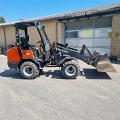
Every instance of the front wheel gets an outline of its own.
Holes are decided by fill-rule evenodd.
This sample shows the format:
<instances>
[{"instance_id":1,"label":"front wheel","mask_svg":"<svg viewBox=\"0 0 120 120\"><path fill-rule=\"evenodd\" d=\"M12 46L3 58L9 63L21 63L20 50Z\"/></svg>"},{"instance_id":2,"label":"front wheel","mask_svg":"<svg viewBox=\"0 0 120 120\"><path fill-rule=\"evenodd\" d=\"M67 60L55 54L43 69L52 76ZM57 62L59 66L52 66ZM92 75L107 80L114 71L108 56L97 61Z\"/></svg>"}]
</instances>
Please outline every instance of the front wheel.
<instances>
[{"instance_id":1,"label":"front wheel","mask_svg":"<svg viewBox=\"0 0 120 120\"><path fill-rule=\"evenodd\" d=\"M78 62L74 60L70 60L72 61L68 61L64 63L61 69L61 70L63 77L67 78L68 79L74 79L78 76L80 72L80 68Z\"/></svg>"},{"instance_id":2,"label":"front wheel","mask_svg":"<svg viewBox=\"0 0 120 120\"><path fill-rule=\"evenodd\" d=\"M36 78L39 74L39 69L35 63L29 61L22 63L22 65L20 66L20 70L21 76L22 76L26 79L32 79Z\"/></svg>"}]
</instances>

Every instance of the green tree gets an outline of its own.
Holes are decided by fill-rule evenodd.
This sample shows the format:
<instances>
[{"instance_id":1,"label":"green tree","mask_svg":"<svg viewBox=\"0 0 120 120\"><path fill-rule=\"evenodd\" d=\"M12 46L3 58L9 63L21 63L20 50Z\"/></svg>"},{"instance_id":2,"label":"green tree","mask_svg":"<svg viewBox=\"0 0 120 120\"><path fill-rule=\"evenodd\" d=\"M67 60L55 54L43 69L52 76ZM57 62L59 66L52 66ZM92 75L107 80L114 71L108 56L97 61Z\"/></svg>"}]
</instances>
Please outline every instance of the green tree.
<instances>
[{"instance_id":1,"label":"green tree","mask_svg":"<svg viewBox=\"0 0 120 120\"><path fill-rule=\"evenodd\" d=\"M0 17L0 23L5 23L5 18L1 16Z\"/></svg>"}]
</instances>

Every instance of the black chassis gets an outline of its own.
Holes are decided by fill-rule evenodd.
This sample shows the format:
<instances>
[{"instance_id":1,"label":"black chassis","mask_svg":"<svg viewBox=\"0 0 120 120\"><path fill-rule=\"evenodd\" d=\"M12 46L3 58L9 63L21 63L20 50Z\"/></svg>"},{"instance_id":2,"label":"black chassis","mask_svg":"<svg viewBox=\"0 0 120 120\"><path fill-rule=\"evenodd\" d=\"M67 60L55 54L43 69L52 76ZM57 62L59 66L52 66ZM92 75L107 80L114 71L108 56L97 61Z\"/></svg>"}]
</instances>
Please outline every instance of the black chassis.
<instances>
[{"instance_id":1,"label":"black chassis","mask_svg":"<svg viewBox=\"0 0 120 120\"><path fill-rule=\"evenodd\" d=\"M50 59L49 63L51 64L52 63L60 67L62 67L63 64L68 61L75 60L77 61L77 59L69 54L69 51L73 50L74 50L75 54L77 51L78 50L70 47L69 46L68 48L68 44L64 44L57 42L53 42L53 45L51 49L50 50L51 56L50 54ZM69 48L69 50L67 49Z\"/></svg>"},{"instance_id":2,"label":"black chassis","mask_svg":"<svg viewBox=\"0 0 120 120\"><path fill-rule=\"evenodd\" d=\"M15 24L16 36L16 42L19 43L18 46L18 51L20 55L21 60L19 64L18 63L18 68L21 64L21 63L27 60L31 61L31 60L36 64L37 64L39 68L43 67L47 64L53 62L58 66L62 67L61 66L67 61L70 61L74 59L75 60L79 59L85 62L86 63L91 65L95 67L101 58L101 57L105 57L107 56L106 54L102 54L102 55L98 52L93 53L95 54L91 54L90 52L84 44L82 48L79 52L77 49L68 46L68 44L62 44L57 42L53 42L53 44L51 48L50 47L50 40L48 38L43 26L38 22L34 21L36 22L23 22L17 23ZM25 37L29 42L29 38L27 28L31 26L35 26L38 31L39 34L41 39L39 42L40 43L40 47L43 49L44 55L41 57L40 58L41 54L40 52L39 56L35 56L35 59L24 59L22 58L21 49L22 49L20 40L19 29L21 29L25 31ZM85 49L88 52L89 56L90 57L86 59L83 55L84 55ZM68 53L73 52L73 54L75 54L78 56L73 56ZM15 69L15 65L13 65L14 67Z\"/></svg>"}]
</instances>

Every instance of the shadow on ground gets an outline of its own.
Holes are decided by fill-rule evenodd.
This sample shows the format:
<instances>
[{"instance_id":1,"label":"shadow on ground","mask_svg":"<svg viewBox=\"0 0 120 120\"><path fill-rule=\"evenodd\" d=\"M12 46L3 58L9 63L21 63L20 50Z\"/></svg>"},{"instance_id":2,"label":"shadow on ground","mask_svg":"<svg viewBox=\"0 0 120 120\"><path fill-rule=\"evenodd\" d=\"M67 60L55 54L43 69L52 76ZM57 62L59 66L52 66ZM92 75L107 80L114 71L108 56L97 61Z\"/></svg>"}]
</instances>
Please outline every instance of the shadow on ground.
<instances>
[{"instance_id":1,"label":"shadow on ground","mask_svg":"<svg viewBox=\"0 0 120 120\"><path fill-rule=\"evenodd\" d=\"M16 79L20 79L23 80L21 79L26 80L32 80L30 79L26 79L22 78L22 77L19 72L12 70L4 70L4 71L0 73L1 78L2 77L6 77ZM61 74L60 70L53 70L55 71L50 70L46 72L42 71L39 76L38 79L39 77L44 75L45 77L49 77L55 79L64 79L62 75Z\"/></svg>"},{"instance_id":2,"label":"shadow on ground","mask_svg":"<svg viewBox=\"0 0 120 120\"><path fill-rule=\"evenodd\" d=\"M62 75L60 70L56 70L52 71L53 70L48 70L47 72L41 71L43 72L39 75L45 75L45 77L49 77L55 79L64 79L65 81L65 79ZM66 80L67 80L67 79L66 78Z\"/></svg>"},{"instance_id":3,"label":"shadow on ground","mask_svg":"<svg viewBox=\"0 0 120 120\"><path fill-rule=\"evenodd\" d=\"M99 72L95 69L90 69L84 68L83 71L83 73L87 80L88 79L93 79L96 80L94 79L102 80L100 79L105 80L111 80L111 77L105 72Z\"/></svg>"},{"instance_id":4,"label":"shadow on ground","mask_svg":"<svg viewBox=\"0 0 120 120\"><path fill-rule=\"evenodd\" d=\"M12 70L4 70L4 71L0 73L0 76L3 77L7 77L15 79L23 79L20 74L19 72Z\"/></svg>"},{"instance_id":5,"label":"shadow on ground","mask_svg":"<svg viewBox=\"0 0 120 120\"><path fill-rule=\"evenodd\" d=\"M120 65L120 61L109 61L113 64L115 64Z\"/></svg>"},{"instance_id":6,"label":"shadow on ground","mask_svg":"<svg viewBox=\"0 0 120 120\"><path fill-rule=\"evenodd\" d=\"M106 73L100 72L99 72L95 69L90 69L84 68L82 73L84 74L82 75L86 77L86 79L93 79L96 80L94 79L102 80L100 79L104 80L102 79L107 80L111 80L110 76ZM55 71L51 70L49 70L45 72L43 71L41 72L39 76L40 77L44 75L46 77L52 78L55 79L70 80L76 80L74 79L65 79L62 75L60 70L53 70ZM0 73L1 78L2 77L6 77L15 79L28 80L32 80L30 79L23 79L19 72L12 70L4 70L4 71Z\"/></svg>"}]
</instances>

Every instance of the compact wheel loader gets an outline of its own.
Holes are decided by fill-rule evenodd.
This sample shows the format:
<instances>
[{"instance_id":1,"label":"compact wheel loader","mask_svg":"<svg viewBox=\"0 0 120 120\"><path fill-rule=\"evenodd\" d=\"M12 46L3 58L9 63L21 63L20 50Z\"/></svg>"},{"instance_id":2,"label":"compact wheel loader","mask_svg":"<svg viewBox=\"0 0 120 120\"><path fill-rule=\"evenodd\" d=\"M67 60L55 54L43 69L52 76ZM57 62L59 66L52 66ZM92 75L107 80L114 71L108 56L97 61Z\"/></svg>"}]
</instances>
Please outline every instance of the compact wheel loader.
<instances>
[{"instance_id":1,"label":"compact wheel loader","mask_svg":"<svg viewBox=\"0 0 120 120\"><path fill-rule=\"evenodd\" d=\"M98 71L103 72L115 72L115 70L111 64L106 53L98 51L95 51L92 55L85 45L83 45L82 49L79 51L76 49L68 46L68 44L64 44L56 42L53 42L52 46L50 46L50 41L48 38L43 26L38 22L36 21L34 22L20 22L15 24L16 43L13 45L9 46L8 50L7 51L7 57L8 65L10 69L19 71L21 75L22 76L27 79L33 79L37 77L45 66L49 64L53 64L59 67L61 67L61 72L64 78L73 79L75 79L80 73L80 67L77 59L79 59L90 65L94 66ZM39 45L39 47L37 48L33 45L31 45L29 44L28 27L32 27L30 26L34 26L37 30L39 34L40 38L41 39L37 42ZM84 52L87 51L89 55L90 56L86 58L84 55ZM21 29L23 33L24 31L24 36L21 36L20 33ZM75 55L77 56L72 56Z\"/></svg>"}]
</instances>

